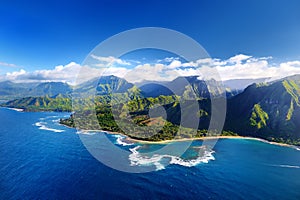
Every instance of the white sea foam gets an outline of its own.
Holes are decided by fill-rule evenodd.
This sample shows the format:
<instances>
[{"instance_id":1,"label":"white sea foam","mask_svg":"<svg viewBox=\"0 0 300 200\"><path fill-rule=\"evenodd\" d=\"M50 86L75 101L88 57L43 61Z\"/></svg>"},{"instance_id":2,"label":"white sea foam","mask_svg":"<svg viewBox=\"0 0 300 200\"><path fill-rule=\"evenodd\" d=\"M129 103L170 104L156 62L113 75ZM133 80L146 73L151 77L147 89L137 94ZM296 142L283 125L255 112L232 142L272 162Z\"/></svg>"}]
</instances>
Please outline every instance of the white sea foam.
<instances>
[{"instance_id":1,"label":"white sea foam","mask_svg":"<svg viewBox=\"0 0 300 200\"><path fill-rule=\"evenodd\" d=\"M170 159L169 164L174 164L183 166L188 167L192 167L197 165L201 163L207 163L211 160L215 160L214 156L213 155L214 151L210 150L205 150L203 155L200 155L195 159L186 160L181 158L177 156L169 155L163 155L155 154L150 157L140 154L137 150L141 147L139 146L132 148L129 150L132 152L129 156L129 160L130 160L132 166L149 166L154 165L156 168L156 170L160 170L165 169L165 167L162 162L163 159Z\"/></svg>"},{"instance_id":2,"label":"white sea foam","mask_svg":"<svg viewBox=\"0 0 300 200\"><path fill-rule=\"evenodd\" d=\"M213 155L214 151L206 151L205 150L204 155L200 156L195 159L188 160L184 160L178 157L173 156L170 162L170 164L176 164L181 165L186 167L190 167L195 166L201 163L207 163L211 160L215 160L214 156Z\"/></svg>"},{"instance_id":3,"label":"white sea foam","mask_svg":"<svg viewBox=\"0 0 300 200\"><path fill-rule=\"evenodd\" d=\"M287 168L291 168L300 169L300 166L294 165L274 165L272 166L278 167Z\"/></svg>"},{"instance_id":4,"label":"white sea foam","mask_svg":"<svg viewBox=\"0 0 300 200\"><path fill-rule=\"evenodd\" d=\"M64 130L56 129L47 127L46 124L48 123L44 122L38 122L34 124L36 126L40 128L38 129L45 130L55 132L64 132Z\"/></svg>"},{"instance_id":5,"label":"white sea foam","mask_svg":"<svg viewBox=\"0 0 300 200\"><path fill-rule=\"evenodd\" d=\"M160 170L166 168L159 162L163 157L163 155L154 155L150 158L146 156L143 156L136 150L141 147L140 146L136 146L136 147L130 149L130 151L133 153L129 155L129 159L131 163L131 166L138 166L142 165L146 166L155 165L156 169L156 170Z\"/></svg>"},{"instance_id":6,"label":"white sea foam","mask_svg":"<svg viewBox=\"0 0 300 200\"><path fill-rule=\"evenodd\" d=\"M20 112L23 112L24 110L25 109L15 108L8 108L8 109Z\"/></svg>"},{"instance_id":7,"label":"white sea foam","mask_svg":"<svg viewBox=\"0 0 300 200\"><path fill-rule=\"evenodd\" d=\"M49 119L56 118L60 118L60 116L47 116L44 118L41 119Z\"/></svg>"},{"instance_id":8,"label":"white sea foam","mask_svg":"<svg viewBox=\"0 0 300 200\"><path fill-rule=\"evenodd\" d=\"M128 143L123 141L124 138L125 140L125 137L120 135L113 135L116 139L117 137L116 143L119 145L126 146L130 146L134 144L132 143Z\"/></svg>"},{"instance_id":9,"label":"white sea foam","mask_svg":"<svg viewBox=\"0 0 300 200\"><path fill-rule=\"evenodd\" d=\"M97 134L97 132L93 132L89 131L78 130L76 133L76 134L89 135L93 135Z\"/></svg>"}]
</instances>

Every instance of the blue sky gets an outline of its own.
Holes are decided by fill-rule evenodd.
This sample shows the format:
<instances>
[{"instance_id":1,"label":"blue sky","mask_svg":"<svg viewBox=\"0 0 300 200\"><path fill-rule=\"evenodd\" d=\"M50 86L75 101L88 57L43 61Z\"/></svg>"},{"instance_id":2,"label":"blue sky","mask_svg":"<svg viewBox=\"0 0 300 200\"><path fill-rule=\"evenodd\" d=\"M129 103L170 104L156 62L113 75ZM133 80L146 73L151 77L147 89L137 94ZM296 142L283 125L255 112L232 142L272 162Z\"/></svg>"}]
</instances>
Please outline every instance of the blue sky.
<instances>
[{"instance_id":1,"label":"blue sky","mask_svg":"<svg viewBox=\"0 0 300 200\"><path fill-rule=\"evenodd\" d=\"M21 69L28 71L51 69L58 65L66 65L72 61L80 64L85 57L98 43L119 32L134 28L152 26L173 29L181 32L191 37L200 43L213 58L227 59L238 54L244 54L256 57L272 56L274 62L283 62L293 60L300 60L300 2L296 0L283 1L259 0L244 1L240 0L228 0L224 1L208 0L181 1L173 0L147 1L123 0L115 1L111 0L59 1L12 1L8 0L0 2L0 74Z\"/></svg>"}]
</instances>

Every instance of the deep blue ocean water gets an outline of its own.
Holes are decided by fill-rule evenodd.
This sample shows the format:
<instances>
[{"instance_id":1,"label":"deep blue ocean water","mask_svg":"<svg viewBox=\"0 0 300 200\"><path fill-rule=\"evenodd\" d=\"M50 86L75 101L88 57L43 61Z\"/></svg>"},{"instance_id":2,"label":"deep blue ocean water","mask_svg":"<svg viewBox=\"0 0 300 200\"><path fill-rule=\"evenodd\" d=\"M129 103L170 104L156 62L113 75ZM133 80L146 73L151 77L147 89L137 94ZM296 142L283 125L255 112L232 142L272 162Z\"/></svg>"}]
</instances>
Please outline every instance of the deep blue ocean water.
<instances>
[{"instance_id":1,"label":"deep blue ocean water","mask_svg":"<svg viewBox=\"0 0 300 200\"><path fill-rule=\"evenodd\" d=\"M220 139L212 150L205 154L200 154L197 147L201 145L201 141L194 142L185 154L180 158L164 155L159 158L155 157L147 159L139 158L139 153L161 148L162 145L156 145L136 144L123 146L122 136L97 133L109 138L117 147L130 152L131 157L124 162L130 167L153 167L154 171L147 173L129 173L118 171L104 165L92 156L81 142L79 134L76 130L59 125L57 120L62 117L68 117L68 113L41 112L31 113L19 112L4 108L0 108L0 199L120 199L188 199L300 199L300 151L292 148L277 146L253 140L237 139ZM103 155L108 147L101 146ZM86 134L84 137L93 137ZM175 143L175 147L181 143ZM170 162L174 164L166 165Z\"/></svg>"}]
</instances>

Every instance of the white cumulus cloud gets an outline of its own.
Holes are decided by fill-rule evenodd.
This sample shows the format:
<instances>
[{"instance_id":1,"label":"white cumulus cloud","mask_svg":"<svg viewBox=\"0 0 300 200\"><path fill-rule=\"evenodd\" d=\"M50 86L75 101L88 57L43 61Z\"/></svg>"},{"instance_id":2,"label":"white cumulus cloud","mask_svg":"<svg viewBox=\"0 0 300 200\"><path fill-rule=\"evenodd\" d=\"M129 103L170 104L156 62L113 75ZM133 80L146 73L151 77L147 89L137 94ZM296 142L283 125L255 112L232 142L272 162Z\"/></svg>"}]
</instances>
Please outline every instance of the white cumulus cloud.
<instances>
[{"instance_id":1,"label":"white cumulus cloud","mask_svg":"<svg viewBox=\"0 0 300 200\"><path fill-rule=\"evenodd\" d=\"M100 67L108 67L114 64L125 65L130 65L130 63L124 60L117 58L116 58L112 56L105 57L99 56L97 56L93 54L92 53L91 57L100 62L94 65Z\"/></svg>"},{"instance_id":2,"label":"white cumulus cloud","mask_svg":"<svg viewBox=\"0 0 300 200\"><path fill-rule=\"evenodd\" d=\"M296 74L300 74L300 62L299 60L277 63L270 63L271 57L254 57L240 54L224 60L213 58L207 58L198 60L191 62L183 62L176 58L167 58L168 63L163 63L159 61L155 63L149 63L139 64L139 62L129 62L112 57L100 57L92 55L93 59L96 59L101 64L105 65L105 67L85 66L72 62L66 65L61 65L57 66L52 69L42 70L37 70L28 72L21 68L21 70L0 75L1 80L9 80L17 82L48 81L61 81L73 84L78 84L93 78L108 75L114 75L120 77L122 77L131 82L140 82L144 80L161 81L169 81L174 79L179 76L199 76L204 79L211 78L226 80L233 79L268 78L276 79ZM115 63L118 65L106 65L110 63Z\"/></svg>"},{"instance_id":3,"label":"white cumulus cloud","mask_svg":"<svg viewBox=\"0 0 300 200\"><path fill-rule=\"evenodd\" d=\"M16 68L20 68L20 67L12 63L2 62L0 60L0 66L7 67Z\"/></svg>"}]
</instances>

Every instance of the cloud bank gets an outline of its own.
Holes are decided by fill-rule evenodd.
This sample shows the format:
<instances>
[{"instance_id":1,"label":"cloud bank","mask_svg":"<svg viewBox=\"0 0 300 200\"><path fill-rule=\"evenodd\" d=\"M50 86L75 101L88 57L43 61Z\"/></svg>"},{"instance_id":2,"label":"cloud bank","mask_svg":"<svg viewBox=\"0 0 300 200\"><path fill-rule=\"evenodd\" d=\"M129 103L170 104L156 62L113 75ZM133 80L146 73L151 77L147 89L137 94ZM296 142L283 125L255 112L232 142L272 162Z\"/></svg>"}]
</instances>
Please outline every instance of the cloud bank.
<instances>
[{"instance_id":1,"label":"cloud bank","mask_svg":"<svg viewBox=\"0 0 300 200\"><path fill-rule=\"evenodd\" d=\"M20 68L20 67L12 63L2 62L0 60L0 68L1 66L5 67L16 68Z\"/></svg>"},{"instance_id":2,"label":"cloud bank","mask_svg":"<svg viewBox=\"0 0 300 200\"><path fill-rule=\"evenodd\" d=\"M48 70L39 70L28 72L21 68L21 70L0 75L1 80L8 80L16 82L50 81L59 81L66 82L73 85L86 81L93 78L108 75L114 75L120 77L122 77L131 82L140 82L144 80L161 81L167 81L172 80L179 76L189 76L196 75L205 78L213 78L222 80L237 79L246 79L269 78L276 79L296 74L300 74L300 61L291 61L279 63L272 63L272 57L260 57L258 58L247 55L240 54L224 60L213 58L202 59L190 62L184 62L176 58L168 58L150 63L141 63L138 61L129 61L118 58L111 57L102 57L94 55L90 57L96 61L92 66L82 66L74 62L71 62L66 65L60 65Z\"/></svg>"}]
</instances>

